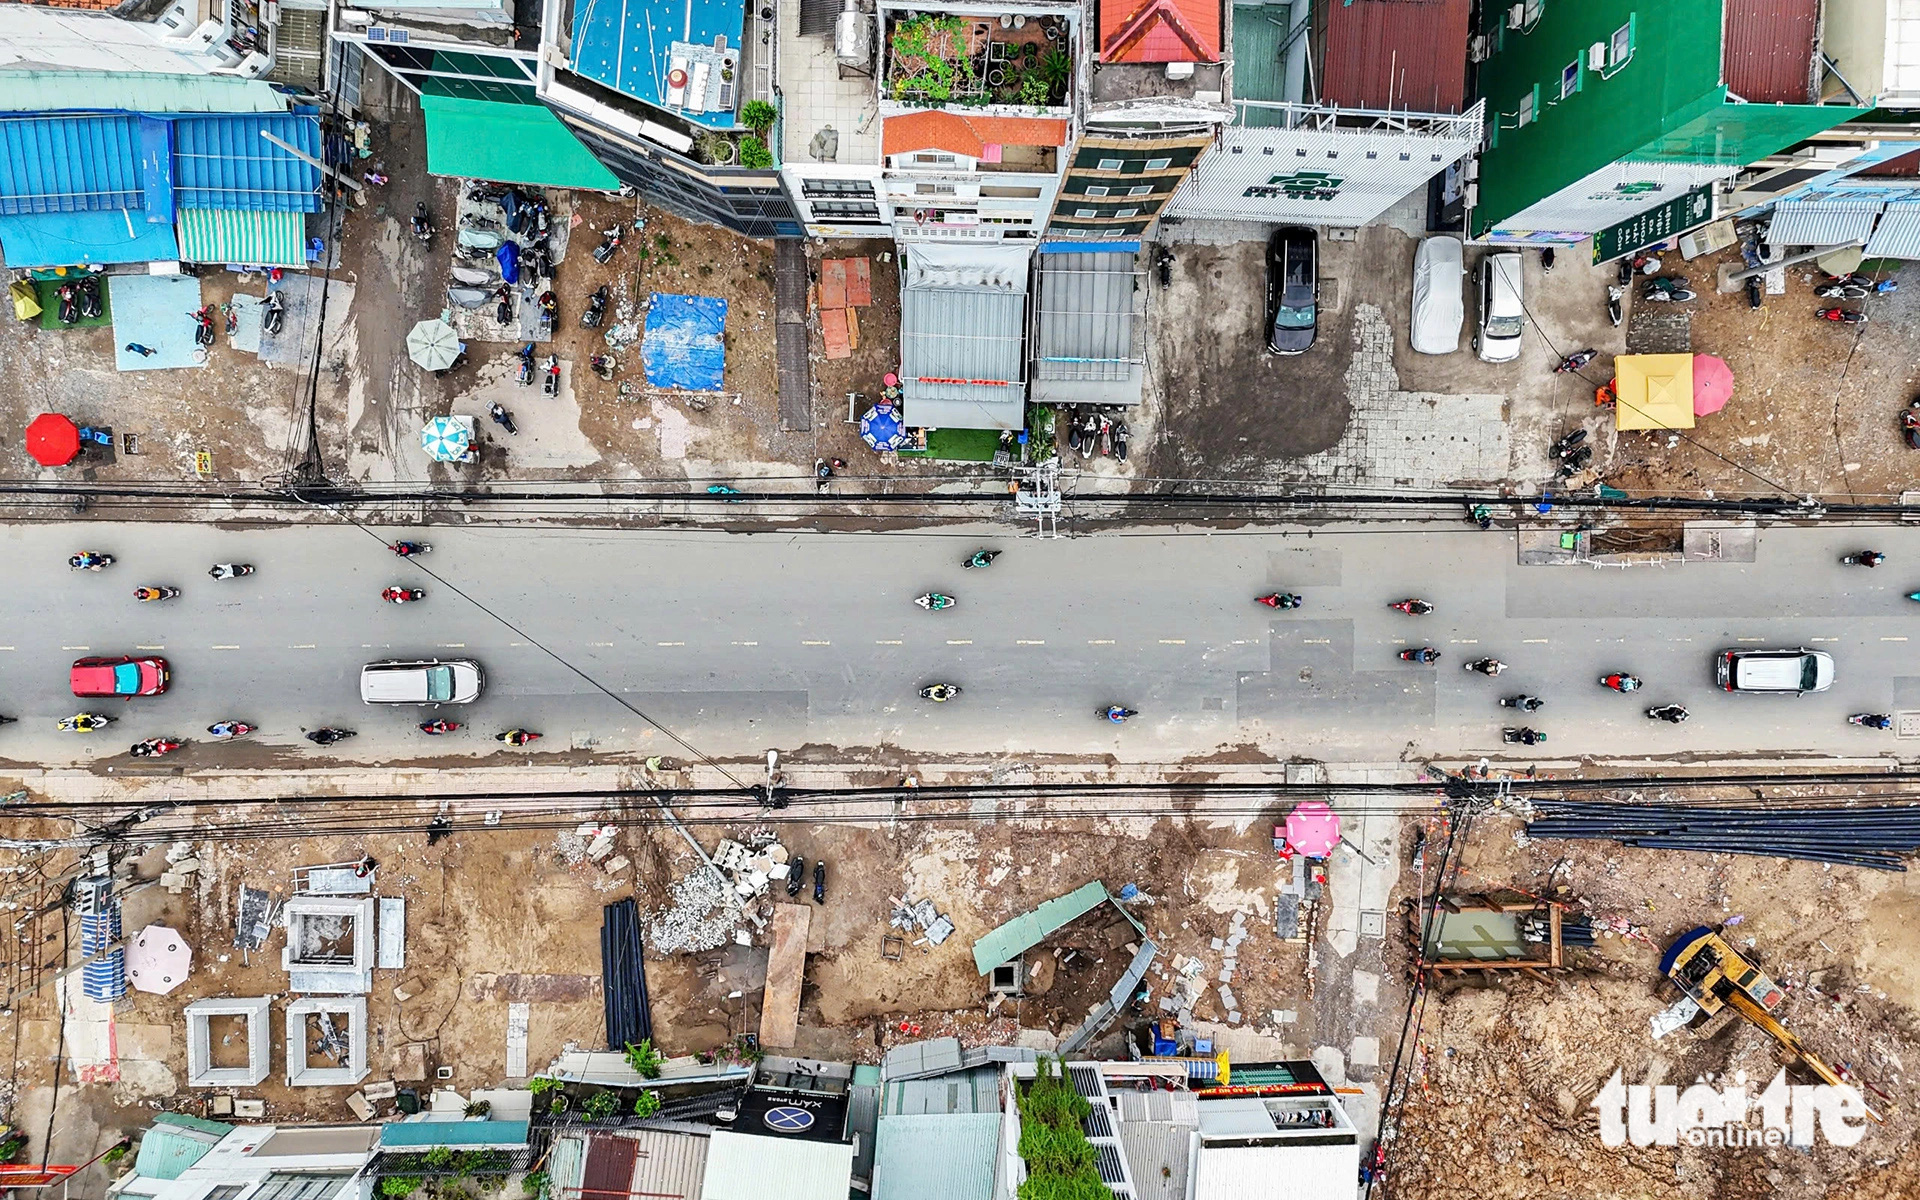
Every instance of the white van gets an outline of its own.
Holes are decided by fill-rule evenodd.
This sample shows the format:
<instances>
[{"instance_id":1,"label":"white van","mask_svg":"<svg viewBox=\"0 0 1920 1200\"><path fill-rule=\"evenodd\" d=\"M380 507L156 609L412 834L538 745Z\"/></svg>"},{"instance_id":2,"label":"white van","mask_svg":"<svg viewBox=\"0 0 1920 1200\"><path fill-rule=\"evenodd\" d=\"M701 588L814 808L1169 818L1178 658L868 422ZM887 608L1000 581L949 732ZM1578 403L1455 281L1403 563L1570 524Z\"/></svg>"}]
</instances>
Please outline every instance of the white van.
<instances>
[{"instance_id":1,"label":"white van","mask_svg":"<svg viewBox=\"0 0 1920 1200\"><path fill-rule=\"evenodd\" d=\"M484 685L484 677L479 664L471 660L381 661L363 666L360 682L362 700L368 704L410 704L427 705L471 703L479 697Z\"/></svg>"},{"instance_id":2,"label":"white van","mask_svg":"<svg viewBox=\"0 0 1920 1200\"><path fill-rule=\"evenodd\" d=\"M1457 351L1464 318L1463 290L1464 282L1462 242L1456 237L1435 236L1420 241L1414 264L1409 341L1414 352L1433 355L1448 354Z\"/></svg>"},{"instance_id":3,"label":"white van","mask_svg":"<svg viewBox=\"0 0 1920 1200\"><path fill-rule=\"evenodd\" d=\"M1480 310L1479 325L1474 341L1476 353L1483 362L1500 363L1514 361L1519 355L1525 315L1522 299L1522 254L1516 251L1488 253L1482 260L1480 274Z\"/></svg>"}]
</instances>

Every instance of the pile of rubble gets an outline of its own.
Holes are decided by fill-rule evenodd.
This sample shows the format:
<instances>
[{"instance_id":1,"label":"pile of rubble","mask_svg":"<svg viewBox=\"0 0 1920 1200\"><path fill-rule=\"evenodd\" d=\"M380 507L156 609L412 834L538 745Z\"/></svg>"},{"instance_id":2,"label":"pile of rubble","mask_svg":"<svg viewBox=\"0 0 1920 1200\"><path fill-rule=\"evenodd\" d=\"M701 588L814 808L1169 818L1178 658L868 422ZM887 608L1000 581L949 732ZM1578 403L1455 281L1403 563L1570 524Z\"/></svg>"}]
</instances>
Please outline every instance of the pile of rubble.
<instances>
[{"instance_id":1,"label":"pile of rubble","mask_svg":"<svg viewBox=\"0 0 1920 1200\"><path fill-rule=\"evenodd\" d=\"M662 953L703 951L717 948L731 941L743 945L752 944L752 931L765 930L771 910L761 911L752 903L765 895L772 883L785 882L794 865L786 848L765 831L749 837L747 843L723 838L711 856L712 871L704 865L672 884L670 908L649 915L649 948Z\"/></svg>"},{"instance_id":2,"label":"pile of rubble","mask_svg":"<svg viewBox=\"0 0 1920 1200\"><path fill-rule=\"evenodd\" d=\"M925 899L915 901L910 896L905 898L888 897L893 906L889 922L891 927L909 934L922 929L925 935L911 942L917 946L922 944L941 945L956 929L948 916L938 913L932 901Z\"/></svg>"},{"instance_id":3,"label":"pile of rubble","mask_svg":"<svg viewBox=\"0 0 1920 1200\"><path fill-rule=\"evenodd\" d=\"M1195 1008L1215 981L1219 984L1217 1002L1228 1024L1237 1025L1243 1020L1238 1001L1230 985L1237 968L1238 946L1248 938L1244 912L1235 911L1227 938L1212 938L1211 948L1221 953L1221 964L1214 981L1203 977L1207 974L1206 966L1198 957L1176 956L1172 961L1172 976L1168 981L1169 991L1159 999L1158 1006L1162 1011L1175 1013L1182 1027L1191 1025ZM1163 967L1155 973L1167 979L1167 972Z\"/></svg>"}]
</instances>

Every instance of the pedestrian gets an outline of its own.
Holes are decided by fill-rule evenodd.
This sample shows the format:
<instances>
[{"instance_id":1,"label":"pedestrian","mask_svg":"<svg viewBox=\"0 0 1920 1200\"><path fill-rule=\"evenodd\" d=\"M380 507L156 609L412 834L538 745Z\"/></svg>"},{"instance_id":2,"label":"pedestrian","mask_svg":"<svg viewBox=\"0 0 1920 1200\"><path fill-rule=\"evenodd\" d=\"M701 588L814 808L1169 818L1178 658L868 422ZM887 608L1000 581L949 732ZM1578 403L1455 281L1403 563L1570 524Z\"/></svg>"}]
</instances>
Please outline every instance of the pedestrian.
<instances>
[{"instance_id":1,"label":"pedestrian","mask_svg":"<svg viewBox=\"0 0 1920 1200\"><path fill-rule=\"evenodd\" d=\"M156 352L153 348L137 343L130 342L125 347L125 351L136 353L143 357L150 357Z\"/></svg>"},{"instance_id":2,"label":"pedestrian","mask_svg":"<svg viewBox=\"0 0 1920 1200\"><path fill-rule=\"evenodd\" d=\"M386 175L371 171L363 174L363 178L366 183L373 186L383 186L389 181Z\"/></svg>"}]
</instances>

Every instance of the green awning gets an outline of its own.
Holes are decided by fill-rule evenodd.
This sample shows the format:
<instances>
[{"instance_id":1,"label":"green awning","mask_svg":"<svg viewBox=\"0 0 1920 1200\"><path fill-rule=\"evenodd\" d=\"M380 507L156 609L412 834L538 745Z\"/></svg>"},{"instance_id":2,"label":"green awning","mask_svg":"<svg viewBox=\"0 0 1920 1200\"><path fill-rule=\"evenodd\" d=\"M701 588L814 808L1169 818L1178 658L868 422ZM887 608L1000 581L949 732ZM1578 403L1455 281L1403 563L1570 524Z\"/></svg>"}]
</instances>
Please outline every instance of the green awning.
<instances>
[{"instance_id":1,"label":"green awning","mask_svg":"<svg viewBox=\"0 0 1920 1200\"><path fill-rule=\"evenodd\" d=\"M616 191L622 184L544 105L503 103L423 94L419 99L426 117L428 169L432 174L547 187Z\"/></svg>"},{"instance_id":2,"label":"green awning","mask_svg":"<svg viewBox=\"0 0 1920 1200\"><path fill-rule=\"evenodd\" d=\"M202 263L305 267L306 263L305 213L208 209L181 209L178 214L177 227L181 261Z\"/></svg>"}]
</instances>

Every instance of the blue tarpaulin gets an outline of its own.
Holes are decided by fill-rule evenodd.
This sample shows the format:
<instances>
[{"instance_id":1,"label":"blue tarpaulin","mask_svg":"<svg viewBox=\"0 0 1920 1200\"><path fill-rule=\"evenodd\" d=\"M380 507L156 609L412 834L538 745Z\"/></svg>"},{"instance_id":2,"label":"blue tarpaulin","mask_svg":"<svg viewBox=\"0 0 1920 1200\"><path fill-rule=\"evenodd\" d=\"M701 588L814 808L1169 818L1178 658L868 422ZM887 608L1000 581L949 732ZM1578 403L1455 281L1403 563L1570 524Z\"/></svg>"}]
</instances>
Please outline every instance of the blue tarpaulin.
<instances>
[{"instance_id":1,"label":"blue tarpaulin","mask_svg":"<svg viewBox=\"0 0 1920 1200\"><path fill-rule=\"evenodd\" d=\"M722 391L725 365L724 328L728 305L723 298L654 293L650 297L642 341L642 358L650 387L706 391Z\"/></svg>"}]
</instances>

